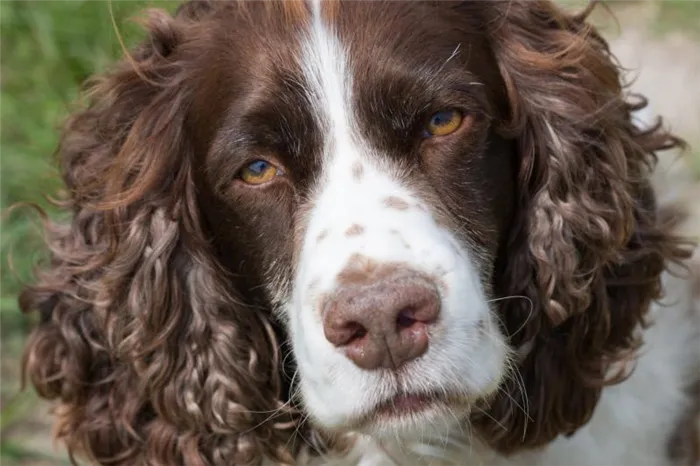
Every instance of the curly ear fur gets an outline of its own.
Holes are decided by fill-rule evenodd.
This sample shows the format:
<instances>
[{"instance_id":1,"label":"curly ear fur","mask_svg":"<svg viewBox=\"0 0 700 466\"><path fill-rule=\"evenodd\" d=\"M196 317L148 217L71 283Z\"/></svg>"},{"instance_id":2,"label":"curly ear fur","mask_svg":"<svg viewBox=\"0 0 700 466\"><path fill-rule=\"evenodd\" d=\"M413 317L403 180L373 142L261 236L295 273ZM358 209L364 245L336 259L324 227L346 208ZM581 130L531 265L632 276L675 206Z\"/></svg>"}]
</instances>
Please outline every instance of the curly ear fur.
<instances>
[{"instance_id":1,"label":"curly ear fur","mask_svg":"<svg viewBox=\"0 0 700 466\"><path fill-rule=\"evenodd\" d=\"M38 283L22 292L20 301L23 311L41 310L42 322L31 336L24 359L25 374L43 397L58 401L56 435L67 444L69 451L105 465L223 465L259 463L264 455L283 463L293 463L291 435L300 416L280 401L283 397L277 339L267 316L244 304L231 290L236 288L209 250L196 203L190 152L183 134L189 95L184 85L187 69L182 37L191 19L205 15L211 4L197 1L180 10L175 20L159 10L150 12L148 39L115 69L88 84L89 106L73 116L66 125L59 150L68 196L59 205L72 214L67 223L46 222L46 240L51 251L50 265L38 275Z\"/></svg>"},{"instance_id":2,"label":"curly ear fur","mask_svg":"<svg viewBox=\"0 0 700 466\"><path fill-rule=\"evenodd\" d=\"M527 296L530 300L507 300L499 311L513 346L527 355L517 364L523 387L513 379L476 422L491 445L502 452L543 445L560 434L570 434L590 419L604 385L625 377L618 371L634 354L650 303L661 296L660 276L667 261L677 261L688 256L688 250L657 218L654 194L650 185L650 174L657 159L654 152L680 146L681 142L661 128L660 123L644 132L633 125L630 115L647 104L625 102L619 72L604 40L585 20L592 7L578 15L567 15L548 1L494 2L490 24L493 48L506 85L511 112L507 131L517 139L520 155L518 219L502 256L496 289L503 296Z\"/></svg>"}]
</instances>

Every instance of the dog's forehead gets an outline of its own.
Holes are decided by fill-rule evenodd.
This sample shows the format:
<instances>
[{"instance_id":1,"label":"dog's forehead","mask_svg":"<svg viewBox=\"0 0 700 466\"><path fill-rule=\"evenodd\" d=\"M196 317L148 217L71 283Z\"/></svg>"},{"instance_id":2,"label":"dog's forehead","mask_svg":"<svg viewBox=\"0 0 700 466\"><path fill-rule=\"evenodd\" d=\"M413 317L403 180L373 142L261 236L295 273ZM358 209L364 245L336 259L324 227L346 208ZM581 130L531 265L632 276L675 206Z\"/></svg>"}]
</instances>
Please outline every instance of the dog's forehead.
<instances>
[{"instance_id":1,"label":"dog's forehead","mask_svg":"<svg viewBox=\"0 0 700 466\"><path fill-rule=\"evenodd\" d=\"M362 23L369 27L378 27L385 30L398 22L412 25L413 29L420 28L420 23L415 22L415 14L431 12L433 17L423 17L423 23L430 22L438 11L449 11L455 2L449 0L444 2L379 0L371 1L339 0L286 0L282 1L268 0L259 1L237 0L234 4L233 12L240 18L252 25L258 25L262 22L286 25L292 30L300 26L309 24L316 18L320 18L326 26L339 30L356 26Z\"/></svg>"},{"instance_id":2,"label":"dog's forehead","mask_svg":"<svg viewBox=\"0 0 700 466\"><path fill-rule=\"evenodd\" d=\"M236 21L224 28L236 28L228 37L236 37L226 46L232 49L228 73L243 77L231 83L244 83L246 101L260 97L271 100L290 95L289 83L311 95L310 102L322 95L327 99L333 98L328 92L342 91L355 109L345 107L345 111L363 111L362 107L375 106L387 97L414 100L426 95L426 86L443 84L452 76L474 71L475 77L483 71L488 48L483 36L477 34L470 21L463 21L452 2L354 1L326 0L294 0L281 2L242 2L236 10Z\"/></svg>"},{"instance_id":3,"label":"dog's forehead","mask_svg":"<svg viewBox=\"0 0 700 466\"><path fill-rule=\"evenodd\" d=\"M229 31L228 37L233 38L246 55L253 57L278 57L282 54L298 55L302 43L322 27L341 43L353 61L366 61L363 65L377 63L375 58L400 58L408 63L431 62L439 63L450 57L459 43L466 47L472 47L467 43L477 39L482 8L472 8L472 13L466 13L456 7L458 2L396 1L314 0L254 1L239 0L229 12L233 12L230 24L227 20L218 25Z\"/></svg>"},{"instance_id":4,"label":"dog's forehead","mask_svg":"<svg viewBox=\"0 0 700 466\"><path fill-rule=\"evenodd\" d=\"M197 59L207 69L207 73L232 88L244 88L253 95L262 88L269 88L283 79L307 85L303 62L311 55L340 51L346 66L344 72L352 75L356 95L375 86L379 77L421 76L435 80L456 68L480 72L491 58L480 15L486 7L474 7L472 13L456 8L455 2L355 1L327 0L286 0L282 1L240 1L214 15L210 22L197 29L203 37L193 40L195 56L205 55ZM496 70L492 62L488 68ZM196 44L202 44L199 52Z\"/></svg>"},{"instance_id":5,"label":"dog's forehead","mask_svg":"<svg viewBox=\"0 0 700 466\"><path fill-rule=\"evenodd\" d=\"M243 2L228 11L234 16L213 18L216 32L203 31L212 36L215 51L205 50L197 60L208 71L197 78L206 84L196 86L195 93L205 94L195 102L207 102L206 106L194 108L198 122L206 121L207 128L201 130L212 151L227 156L236 152L231 135L232 129L241 130L241 122L264 119L265 125L253 124L251 132L267 129L297 154L295 165L303 157L304 173L318 173L315 167L324 166L329 157L317 157L320 151L363 139L364 145L357 150L381 149L383 157L402 158L406 153L409 126L434 105L437 93L458 81L460 86L476 89L481 101L493 101L490 87L473 86L498 80L496 63L489 63L487 43L467 15L457 11L451 2L402 2L315 0L296 0L288 2Z\"/></svg>"}]
</instances>

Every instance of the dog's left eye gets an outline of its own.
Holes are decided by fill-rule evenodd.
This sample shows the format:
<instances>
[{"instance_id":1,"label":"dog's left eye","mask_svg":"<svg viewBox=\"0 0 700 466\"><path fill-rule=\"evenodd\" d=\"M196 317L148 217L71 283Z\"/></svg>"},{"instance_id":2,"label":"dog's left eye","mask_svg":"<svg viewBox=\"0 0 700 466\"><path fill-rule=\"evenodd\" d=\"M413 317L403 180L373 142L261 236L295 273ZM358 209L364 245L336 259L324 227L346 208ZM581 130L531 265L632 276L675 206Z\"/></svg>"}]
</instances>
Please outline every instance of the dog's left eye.
<instances>
[{"instance_id":1,"label":"dog's left eye","mask_svg":"<svg viewBox=\"0 0 700 466\"><path fill-rule=\"evenodd\" d=\"M260 185L269 182L276 176L283 174L281 170L271 163L264 160L256 160L243 168L239 175L242 181L252 185Z\"/></svg>"},{"instance_id":2,"label":"dog's left eye","mask_svg":"<svg viewBox=\"0 0 700 466\"><path fill-rule=\"evenodd\" d=\"M439 111L431 116L428 122L424 133L425 137L441 136L445 136L450 134L457 130L461 125L463 120L463 114L459 110L453 109L449 109L447 110Z\"/></svg>"}]
</instances>

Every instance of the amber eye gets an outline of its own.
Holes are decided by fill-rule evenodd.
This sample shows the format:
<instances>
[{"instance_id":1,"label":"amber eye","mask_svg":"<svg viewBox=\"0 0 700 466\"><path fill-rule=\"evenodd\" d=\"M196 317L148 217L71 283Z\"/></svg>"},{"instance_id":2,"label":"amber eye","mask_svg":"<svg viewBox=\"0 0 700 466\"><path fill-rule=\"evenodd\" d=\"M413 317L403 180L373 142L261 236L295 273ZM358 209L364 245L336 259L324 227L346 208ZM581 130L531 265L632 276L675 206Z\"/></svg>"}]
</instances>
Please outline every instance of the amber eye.
<instances>
[{"instance_id":1,"label":"amber eye","mask_svg":"<svg viewBox=\"0 0 700 466\"><path fill-rule=\"evenodd\" d=\"M463 116L461 112L457 110L451 109L438 112L432 115L428 122L425 132L425 137L439 136L443 136L451 134L459 128L463 120Z\"/></svg>"},{"instance_id":2,"label":"amber eye","mask_svg":"<svg viewBox=\"0 0 700 466\"><path fill-rule=\"evenodd\" d=\"M264 160L256 160L249 164L242 169L239 175L242 181L252 185L259 185L271 181L276 176L284 174L281 170L274 165Z\"/></svg>"}]
</instances>

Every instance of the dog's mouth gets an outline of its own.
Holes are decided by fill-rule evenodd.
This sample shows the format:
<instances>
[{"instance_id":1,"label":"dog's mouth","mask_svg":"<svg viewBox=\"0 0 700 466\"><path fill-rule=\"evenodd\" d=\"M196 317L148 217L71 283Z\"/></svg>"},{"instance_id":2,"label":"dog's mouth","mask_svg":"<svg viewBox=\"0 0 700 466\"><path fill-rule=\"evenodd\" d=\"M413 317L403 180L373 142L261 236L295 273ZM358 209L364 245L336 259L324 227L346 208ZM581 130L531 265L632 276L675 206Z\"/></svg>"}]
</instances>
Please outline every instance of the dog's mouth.
<instances>
[{"instance_id":1,"label":"dog's mouth","mask_svg":"<svg viewBox=\"0 0 700 466\"><path fill-rule=\"evenodd\" d=\"M432 407L437 404L445 404L448 400L444 397L440 397L435 394L429 393L400 393L387 400L383 401L374 408L372 414L375 417L391 417L417 413L424 411Z\"/></svg>"},{"instance_id":2,"label":"dog's mouth","mask_svg":"<svg viewBox=\"0 0 700 466\"><path fill-rule=\"evenodd\" d=\"M470 404L466 398L441 392L400 392L380 402L374 406L363 415L357 424L360 429L369 427L373 430L378 427L391 429L412 424L417 420L422 419L445 416L449 413L454 417L454 413L462 410L467 411Z\"/></svg>"}]
</instances>

